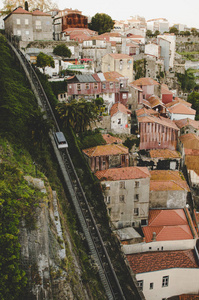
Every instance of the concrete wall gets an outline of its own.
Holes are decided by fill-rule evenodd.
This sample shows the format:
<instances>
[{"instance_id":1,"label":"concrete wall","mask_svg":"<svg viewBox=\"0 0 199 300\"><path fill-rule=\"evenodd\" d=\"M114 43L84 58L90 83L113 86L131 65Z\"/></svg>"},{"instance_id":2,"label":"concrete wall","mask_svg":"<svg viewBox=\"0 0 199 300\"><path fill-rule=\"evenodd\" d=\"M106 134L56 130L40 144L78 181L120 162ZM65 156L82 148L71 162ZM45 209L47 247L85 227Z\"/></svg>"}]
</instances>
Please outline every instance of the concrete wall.
<instances>
[{"instance_id":1,"label":"concrete wall","mask_svg":"<svg viewBox=\"0 0 199 300\"><path fill-rule=\"evenodd\" d=\"M187 195L187 191L181 190L177 191L150 191L150 208L162 208L160 207L167 208L184 208L186 204Z\"/></svg>"},{"instance_id":2,"label":"concrete wall","mask_svg":"<svg viewBox=\"0 0 199 300\"><path fill-rule=\"evenodd\" d=\"M194 239L190 239L189 240L185 240L165 241L157 241L146 243L144 242L135 244L127 245L122 245L122 250L123 250L125 254L129 254L146 252L151 251L170 251L179 250L194 249L196 242L196 240Z\"/></svg>"},{"instance_id":3,"label":"concrete wall","mask_svg":"<svg viewBox=\"0 0 199 300\"><path fill-rule=\"evenodd\" d=\"M199 274L199 268L196 269L180 268L178 269L170 269L158 271L139 274L135 275L137 280L143 280L143 292L146 300L162 300L163 298L167 298L175 295L188 294L199 294L199 280L198 282ZM163 276L169 276L169 282L168 287L162 287L162 280ZM150 290L150 283L154 282L154 288Z\"/></svg>"},{"instance_id":4,"label":"concrete wall","mask_svg":"<svg viewBox=\"0 0 199 300\"><path fill-rule=\"evenodd\" d=\"M115 71L124 76L129 78L129 82L132 82L133 80L133 58L130 57L129 59L122 59L122 63L120 60L121 59L115 59L109 55L107 53L102 59L102 63L101 68L102 72L104 72Z\"/></svg>"},{"instance_id":5,"label":"concrete wall","mask_svg":"<svg viewBox=\"0 0 199 300\"><path fill-rule=\"evenodd\" d=\"M110 198L110 203L107 203L107 207L111 220L116 227L119 228L128 226L132 226L133 221L137 226L142 220L146 220L148 218L149 200L149 178L145 178L141 179L133 179L125 181L125 186L123 189L120 185L120 181L104 181L100 183L106 185L107 187L104 193L105 199L105 203L108 196ZM138 208L138 215L135 215L134 208ZM139 182L139 187L135 188L135 181ZM135 195L139 195L139 199L136 202ZM125 200L121 201L120 198L123 194Z\"/></svg>"},{"instance_id":6,"label":"concrete wall","mask_svg":"<svg viewBox=\"0 0 199 300\"><path fill-rule=\"evenodd\" d=\"M111 130L115 132L116 133L121 133L130 134L131 126L130 128L129 120L129 116L126 114L122 113L118 111L116 114L111 117Z\"/></svg>"}]
</instances>

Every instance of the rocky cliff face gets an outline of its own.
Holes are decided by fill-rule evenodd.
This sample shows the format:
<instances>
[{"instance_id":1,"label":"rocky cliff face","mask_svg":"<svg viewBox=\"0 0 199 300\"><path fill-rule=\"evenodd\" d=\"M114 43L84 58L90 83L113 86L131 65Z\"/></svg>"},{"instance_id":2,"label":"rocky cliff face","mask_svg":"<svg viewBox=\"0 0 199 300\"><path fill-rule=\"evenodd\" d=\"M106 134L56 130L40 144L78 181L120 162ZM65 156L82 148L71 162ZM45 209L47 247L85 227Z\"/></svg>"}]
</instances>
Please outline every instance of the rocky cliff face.
<instances>
[{"instance_id":1,"label":"rocky cliff face","mask_svg":"<svg viewBox=\"0 0 199 300\"><path fill-rule=\"evenodd\" d=\"M43 180L27 176L25 178L29 184L40 190L41 192L45 193L45 197L41 201L35 212L35 224L29 229L23 221L21 225L19 239L21 246L21 263L23 268L27 274L29 283L27 293L26 291L25 299L58 299L90 299L85 289L82 284L81 277L81 270L77 258L74 253L72 247L71 239L63 220L60 220L58 200L56 192L52 190L47 180L43 181ZM75 279L75 296L70 282Z\"/></svg>"}]
</instances>

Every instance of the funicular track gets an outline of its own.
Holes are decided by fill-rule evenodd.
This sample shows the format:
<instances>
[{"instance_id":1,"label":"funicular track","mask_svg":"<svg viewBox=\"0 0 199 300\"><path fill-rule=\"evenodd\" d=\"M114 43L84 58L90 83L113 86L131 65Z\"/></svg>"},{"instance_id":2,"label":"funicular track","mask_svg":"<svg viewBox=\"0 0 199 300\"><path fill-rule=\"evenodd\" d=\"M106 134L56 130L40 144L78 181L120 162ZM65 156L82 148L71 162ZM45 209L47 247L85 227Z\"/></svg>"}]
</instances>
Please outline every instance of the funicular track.
<instances>
[{"instance_id":1,"label":"funicular track","mask_svg":"<svg viewBox=\"0 0 199 300\"><path fill-rule=\"evenodd\" d=\"M114 270L110 259L97 226L80 182L67 149L58 150L53 137L53 132L50 132L49 135L64 179L69 192L85 237L87 241L91 256L97 267L101 281L104 287L108 299L113 299L118 300L126 299L124 295ZM53 131L60 131L59 127L47 97L34 69L19 49L17 49L8 41L11 48L17 57L28 79L40 107L46 113L46 117L53 122ZM137 300L142 299L142 297L136 286L134 286L135 298Z\"/></svg>"}]
</instances>

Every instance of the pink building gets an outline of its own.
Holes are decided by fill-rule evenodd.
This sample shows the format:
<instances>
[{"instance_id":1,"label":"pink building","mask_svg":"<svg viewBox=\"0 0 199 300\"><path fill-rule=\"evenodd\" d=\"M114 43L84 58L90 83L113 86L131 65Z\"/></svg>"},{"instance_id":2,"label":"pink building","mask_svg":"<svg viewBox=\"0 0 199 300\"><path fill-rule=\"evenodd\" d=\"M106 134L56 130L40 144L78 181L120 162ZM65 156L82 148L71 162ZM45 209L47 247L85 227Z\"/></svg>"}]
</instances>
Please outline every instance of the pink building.
<instances>
[{"instance_id":1,"label":"pink building","mask_svg":"<svg viewBox=\"0 0 199 300\"><path fill-rule=\"evenodd\" d=\"M150 149L165 149L176 150L179 129L174 122L166 118L159 116L161 117L151 116L142 116L137 118L138 120L139 127L140 141L140 150L145 149L145 150Z\"/></svg>"},{"instance_id":2,"label":"pink building","mask_svg":"<svg viewBox=\"0 0 199 300\"><path fill-rule=\"evenodd\" d=\"M159 87L159 83L151 78L141 78L139 79L138 79L133 82L132 83L137 86L141 88L143 92L143 98L148 99L150 96L155 95L160 96Z\"/></svg>"}]
</instances>

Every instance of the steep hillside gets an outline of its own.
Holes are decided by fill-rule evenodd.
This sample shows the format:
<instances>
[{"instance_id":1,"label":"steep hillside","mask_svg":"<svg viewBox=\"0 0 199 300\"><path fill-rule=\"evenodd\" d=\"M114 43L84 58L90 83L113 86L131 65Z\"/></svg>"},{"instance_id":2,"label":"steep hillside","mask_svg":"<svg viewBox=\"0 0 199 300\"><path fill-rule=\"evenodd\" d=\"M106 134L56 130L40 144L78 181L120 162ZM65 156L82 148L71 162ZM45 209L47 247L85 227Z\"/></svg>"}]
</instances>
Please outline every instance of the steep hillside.
<instances>
[{"instance_id":1,"label":"steep hillside","mask_svg":"<svg viewBox=\"0 0 199 300\"><path fill-rule=\"evenodd\" d=\"M0 62L2 67L0 71L0 135L2 147L0 167L7 166L15 167L15 172L20 174L19 181L9 183L10 174L6 180L5 192L0 197L4 203L3 208L7 209L7 191L13 201L20 205L10 211L9 221L16 210L18 217L15 224L16 229L13 234L13 239L17 242L17 247L12 246L17 252L10 255L16 262L19 274L17 278L5 272L7 265L0 265L0 278L7 288L12 281L18 283L18 293L13 294L14 287L0 290L0 298L12 300L19 299L107 299L99 279L97 269L90 256L84 237L73 208L67 189L62 183L62 178L49 141L48 132L51 124L44 119L20 67L10 51L4 37L0 35ZM99 228L126 298L132 300L139 299L129 270L126 264L117 239L112 233L99 183L90 171L79 147L79 142L73 131L69 128L62 128L68 140L70 153ZM40 74L40 80L55 111L56 99L45 76ZM9 228L4 231L4 227L6 216L4 209L0 211L2 243L6 242L5 237L9 237ZM14 194L12 187L16 186L22 192ZM9 258L9 251L6 264L10 265ZM0 245L6 249L6 244ZM4 260L4 254L0 259Z\"/></svg>"}]
</instances>

